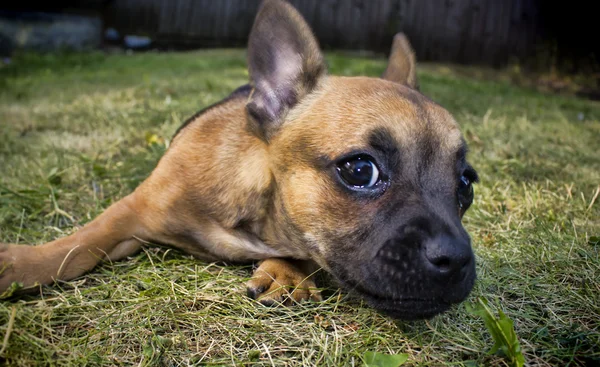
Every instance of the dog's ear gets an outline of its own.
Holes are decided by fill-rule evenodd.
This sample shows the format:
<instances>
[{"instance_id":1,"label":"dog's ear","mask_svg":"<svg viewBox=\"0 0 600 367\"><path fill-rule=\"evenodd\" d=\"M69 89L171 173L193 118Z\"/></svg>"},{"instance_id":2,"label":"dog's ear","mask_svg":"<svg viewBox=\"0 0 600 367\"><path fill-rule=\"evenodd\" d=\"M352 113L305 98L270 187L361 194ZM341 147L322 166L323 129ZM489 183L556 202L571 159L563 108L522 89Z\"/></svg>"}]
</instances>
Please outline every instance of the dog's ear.
<instances>
[{"instance_id":1,"label":"dog's ear","mask_svg":"<svg viewBox=\"0 0 600 367\"><path fill-rule=\"evenodd\" d=\"M260 137L268 141L284 120L288 111L303 98L314 90L326 72L326 66L317 41L302 16L289 4L282 0L265 0L256 17L248 42L248 64L251 83L253 90L246 107L249 115L250 128Z\"/></svg>"},{"instance_id":2,"label":"dog's ear","mask_svg":"<svg viewBox=\"0 0 600 367\"><path fill-rule=\"evenodd\" d=\"M419 89L416 72L416 61L415 54L406 36L402 33L397 33L394 38L391 51L389 58L388 65L382 77L384 79L403 84L415 89Z\"/></svg>"}]
</instances>

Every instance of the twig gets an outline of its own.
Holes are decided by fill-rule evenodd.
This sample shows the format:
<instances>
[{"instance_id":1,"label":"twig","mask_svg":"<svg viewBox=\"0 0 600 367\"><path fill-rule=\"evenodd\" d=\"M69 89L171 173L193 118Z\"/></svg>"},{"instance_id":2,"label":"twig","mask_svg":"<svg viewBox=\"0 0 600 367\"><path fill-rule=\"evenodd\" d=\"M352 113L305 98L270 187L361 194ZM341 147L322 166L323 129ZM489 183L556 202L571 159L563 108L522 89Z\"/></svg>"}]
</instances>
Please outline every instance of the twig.
<instances>
[{"instance_id":1,"label":"twig","mask_svg":"<svg viewBox=\"0 0 600 367\"><path fill-rule=\"evenodd\" d=\"M599 185L589 205L587 209L588 211L591 210L592 207L594 203L598 197L600 193L600 185Z\"/></svg>"},{"instance_id":2,"label":"twig","mask_svg":"<svg viewBox=\"0 0 600 367\"><path fill-rule=\"evenodd\" d=\"M7 326L6 332L3 341L2 346L0 350L0 355L2 355L6 349L7 348L9 339L13 328L17 310L16 306L13 306L12 309Z\"/></svg>"}]
</instances>

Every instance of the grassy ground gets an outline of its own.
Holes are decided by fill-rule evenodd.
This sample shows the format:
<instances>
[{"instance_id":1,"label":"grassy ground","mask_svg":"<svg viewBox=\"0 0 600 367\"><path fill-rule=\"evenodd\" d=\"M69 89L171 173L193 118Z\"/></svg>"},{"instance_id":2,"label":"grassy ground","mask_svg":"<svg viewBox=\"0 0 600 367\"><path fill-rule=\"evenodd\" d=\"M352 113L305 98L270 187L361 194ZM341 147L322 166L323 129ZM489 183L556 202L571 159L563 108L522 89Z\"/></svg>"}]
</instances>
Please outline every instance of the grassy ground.
<instances>
[{"instance_id":1,"label":"grassy ground","mask_svg":"<svg viewBox=\"0 0 600 367\"><path fill-rule=\"evenodd\" d=\"M182 254L149 247L130 261L103 265L80 279L44 289L43 295L0 301L0 339L10 331L0 358L11 365L278 365L361 366L364 352L409 353L408 365L506 366L504 358L486 353L494 344L481 319L467 312L464 304L427 322L394 322L329 285L324 302L288 308L266 308L245 297L242 283L250 276L251 268L198 262ZM479 278L471 298L486 296L494 310L502 310L513 320L528 366L600 364L600 244L592 237L600 235L600 104L563 96L545 95L497 81L483 81L465 77L442 65L421 65L419 76L423 92L449 109L461 124L471 148L470 159L481 175L474 205L465 218L477 255ZM170 54L22 56L0 70L0 242L39 244L75 231L114 201L130 192L149 172L164 151L172 134L185 118L202 107L216 101L247 80L243 52L234 50ZM379 75L384 67L384 60L328 55L332 73Z\"/></svg>"}]
</instances>

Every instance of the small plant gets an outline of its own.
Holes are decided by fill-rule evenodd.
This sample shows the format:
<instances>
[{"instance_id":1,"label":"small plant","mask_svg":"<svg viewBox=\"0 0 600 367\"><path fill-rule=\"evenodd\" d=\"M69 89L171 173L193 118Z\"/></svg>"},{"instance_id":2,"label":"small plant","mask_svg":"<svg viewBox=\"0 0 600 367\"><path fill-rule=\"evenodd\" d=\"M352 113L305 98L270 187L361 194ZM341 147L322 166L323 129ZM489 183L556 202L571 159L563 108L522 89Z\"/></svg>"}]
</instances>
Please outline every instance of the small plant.
<instances>
[{"instance_id":1,"label":"small plant","mask_svg":"<svg viewBox=\"0 0 600 367\"><path fill-rule=\"evenodd\" d=\"M371 351L366 351L364 357L365 367L396 367L400 366L405 363L408 359L408 354L403 353L390 355Z\"/></svg>"},{"instance_id":2,"label":"small plant","mask_svg":"<svg viewBox=\"0 0 600 367\"><path fill-rule=\"evenodd\" d=\"M478 296L477 302L467 305L469 312L482 318L495 343L488 353L501 355L505 358L511 367L522 367L525 361L521 349L514 327L513 321L509 318L500 310L498 311L499 317L496 317L489 308L487 299Z\"/></svg>"}]
</instances>

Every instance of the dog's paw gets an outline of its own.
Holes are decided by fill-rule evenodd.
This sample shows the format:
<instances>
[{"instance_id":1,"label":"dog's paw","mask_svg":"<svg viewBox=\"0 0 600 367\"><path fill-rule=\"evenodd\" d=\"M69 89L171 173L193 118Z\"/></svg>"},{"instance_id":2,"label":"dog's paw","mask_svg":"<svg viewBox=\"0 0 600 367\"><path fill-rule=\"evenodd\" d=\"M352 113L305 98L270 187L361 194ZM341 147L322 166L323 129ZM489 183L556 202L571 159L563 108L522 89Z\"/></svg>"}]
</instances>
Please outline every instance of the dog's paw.
<instances>
[{"instance_id":1,"label":"dog's paw","mask_svg":"<svg viewBox=\"0 0 600 367\"><path fill-rule=\"evenodd\" d=\"M12 286L14 280L12 276L13 271L12 271L14 259L14 255L12 249L12 245L0 243L0 293L2 293L1 297L8 296L12 294L11 290Z\"/></svg>"},{"instance_id":2,"label":"dog's paw","mask_svg":"<svg viewBox=\"0 0 600 367\"><path fill-rule=\"evenodd\" d=\"M14 294L20 294L37 285L33 280L29 279L31 275L39 271L39 267L36 267L34 262L31 267L24 266L22 259L26 258L33 253L32 246L18 245L0 243L0 299L10 298Z\"/></svg>"},{"instance_id":3,"label":"dog's paw","mask_svg":"<svg viewBox=\"0 0 600 367\"><path fill-rule=\"evenodd\" d=\"M279 259L271 258L263 261L254 273L251 279L246 283L248 296L268 306L279 304L288 305L307 300L317 301L321 301L322 298L311 275L306 273L290 262L283 259Z\"/></svg>"}]
</instances>

